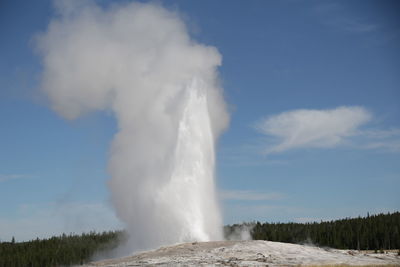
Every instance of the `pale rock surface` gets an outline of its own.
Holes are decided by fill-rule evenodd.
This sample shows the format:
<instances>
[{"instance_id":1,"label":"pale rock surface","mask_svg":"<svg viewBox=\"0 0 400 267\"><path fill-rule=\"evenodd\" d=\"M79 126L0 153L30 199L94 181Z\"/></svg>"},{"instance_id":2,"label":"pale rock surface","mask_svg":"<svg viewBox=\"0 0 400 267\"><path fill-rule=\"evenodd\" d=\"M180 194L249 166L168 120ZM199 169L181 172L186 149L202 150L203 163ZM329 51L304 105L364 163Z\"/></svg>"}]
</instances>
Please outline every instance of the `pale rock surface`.
<instances>
[{"instance_id":1,"label":"pale rock surface","mask_svg":"<svg viewBox=\"0 0 400 267\"><path fill-rule=\"evenodd\" d=\"M362 251L346 250L341 250L302 245L256 240L258 241L229 241L201 242L187 243L163 247L156 250L141 253L131 256L118 259L105 260L88 264L87 266L193 266L247 266L318 265L346 264L351 265L382 265L387 264L400 265L400 258L395 251L383 254L367 253Z\"/></svg>"}]
</instances>

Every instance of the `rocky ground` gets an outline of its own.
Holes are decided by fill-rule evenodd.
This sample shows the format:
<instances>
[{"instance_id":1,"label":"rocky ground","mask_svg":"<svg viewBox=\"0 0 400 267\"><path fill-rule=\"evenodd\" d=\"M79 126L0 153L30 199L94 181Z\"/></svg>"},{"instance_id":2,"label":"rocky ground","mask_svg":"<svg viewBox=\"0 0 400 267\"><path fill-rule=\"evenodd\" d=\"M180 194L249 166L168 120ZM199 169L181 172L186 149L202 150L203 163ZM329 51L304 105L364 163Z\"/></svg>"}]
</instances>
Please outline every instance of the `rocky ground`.
<instances>
[{"instance_id":1,"label":"rocky ground","mask_svg":"<svg viewBox=\"0 0 400 267\"><path fill-rule=\"evenodd\" d=\"M202 242L186 243L177 245L162 247L156 250L141 253L131 256L119 259L105 260L89 264L86 266L271 266L312 265L337 265L341 264L352 265L396 265L400 266L400 258L395 251L379 254L368 252L348 250L339 250L326 248L266 241L218 241L216 242Z\"/></svg>"}]
</instances>

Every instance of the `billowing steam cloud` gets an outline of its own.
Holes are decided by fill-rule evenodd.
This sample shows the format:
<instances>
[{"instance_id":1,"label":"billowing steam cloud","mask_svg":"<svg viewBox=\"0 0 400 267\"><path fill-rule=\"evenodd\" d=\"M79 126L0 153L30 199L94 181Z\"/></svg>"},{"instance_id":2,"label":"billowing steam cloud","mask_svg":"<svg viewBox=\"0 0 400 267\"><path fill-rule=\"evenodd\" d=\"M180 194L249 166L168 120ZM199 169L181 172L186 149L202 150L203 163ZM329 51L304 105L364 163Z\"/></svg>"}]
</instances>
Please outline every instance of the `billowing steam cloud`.
<instances>
[{"instance_id":1,"label":"billowing steam cloud","mask_svg":"<svg viewBox=\"0 0 400 267\"><path fill-rule=\"evenodd\" d=\"M112 177L109 184L112 194L112 200L118 215L126 225L131 238L131 249L144 249L168 243L196 240L203 241L222 238L221 220L218 206L216 202L214 179L215 141L227 124L228 116L220 87L216 69L221 63L221 56L215 48L199 44L190 39L184 24L178 16L158 5L133 3L102 8L91 2L64 1L58 4L59 16L52 20L46 32L38 37L37 45L43 58L44 69L42 83L43 90L49 97L53 108L65 118L73 119L87 112L98 110L112 110L118 122L118 131L113 141L110 154L109 171Z\"/></svg>"}]
</instances>

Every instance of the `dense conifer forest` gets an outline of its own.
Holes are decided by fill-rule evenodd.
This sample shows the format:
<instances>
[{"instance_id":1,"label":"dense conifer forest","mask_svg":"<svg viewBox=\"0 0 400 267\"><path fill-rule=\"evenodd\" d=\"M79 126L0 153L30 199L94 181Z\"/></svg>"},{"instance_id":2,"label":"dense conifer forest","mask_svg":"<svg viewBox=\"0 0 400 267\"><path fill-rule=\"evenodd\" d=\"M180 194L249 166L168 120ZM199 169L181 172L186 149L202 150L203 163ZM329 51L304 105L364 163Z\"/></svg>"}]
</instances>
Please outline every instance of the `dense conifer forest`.
<instances>
[{"instance_id":1,"label":"dense conifer forest","mask_svg":"<svg viewBox=\"0 0 400 267\"><path fill-rule=\"evenodd\" d=\"M123 231L110 231L108 232L99 233L91 232L86 234L76 235L64 235L40 240L38 239L26 242L15 243L14 239L10 242L0 242L0 267L36 266L40 267L51 266L66 266L82 264L89 261L95 252L99 253L113 249L123 240Z\"/></svg>"},{"instance_id":2,"label":"dense conifer forest","mask_svg":"<svg viewBox=\"0 0 400 267\"><path fill-rule=\"evenodd\" d=\"M350 218L328 222L310 223L248 223L225 226L225 233L227 237L239 229L247 228L251 230L252 239L257 239L291 243L311 243L318 246L324 246L342 249L378 250L385 249L400 249L400 211L390 214L383 214L368 216L364 218ZM117 247L127 237L123 231L111 231L100 233L91 232L79 235L64 235L40 240L38 239L26 242L0 242L0 267L35 266L61 266L78 265L90 261L95 253L103 253Z\"/></svg>"},{"instance_id":3,"label":"dense conifer forest","mask_svg":"<svg viewBox=\"0 0 400 267\"><path fill-rule=\"evenodd\" d=\"M254 240L265 240L299 244L305 243L341 249L381 250L382 249L400 249L400 212L396 212L391 214L368 215L367 217L349 218L334 221L314 223L262 223L258 222L252 225L251 235ZM224 229L227 235L234 230L235 226L228 226Z\"/></svg>"}]
</instances>

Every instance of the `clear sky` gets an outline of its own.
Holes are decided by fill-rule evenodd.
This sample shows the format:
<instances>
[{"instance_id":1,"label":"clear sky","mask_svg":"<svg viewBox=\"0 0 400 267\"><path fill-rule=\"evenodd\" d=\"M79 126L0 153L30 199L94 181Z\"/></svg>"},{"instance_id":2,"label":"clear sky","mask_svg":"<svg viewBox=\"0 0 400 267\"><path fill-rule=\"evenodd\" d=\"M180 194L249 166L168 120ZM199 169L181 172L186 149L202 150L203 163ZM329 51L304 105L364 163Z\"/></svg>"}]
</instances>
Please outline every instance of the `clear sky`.
<instances>
[{"instance_id":1,"label":"clear sky","mask_svg":"<svg viewBox=\"0 0 400 267\"><path fill-rule=\"evenodd\" d=\"M400 9L400 2L396 1L193 1L171 1L161 2L166 8L179 12L186 22L193 39L205 44L215 46L223 56L220 74L231 116L230 126L219 140L217 158L217 182L225 224L246 221L316 221L400 210ZM67 121L50 109L45 97L40 92L41 63L34 46L35 35L44 31L55 12L50 1L5 0L0 3L0 240L10 240L13 235L18 241L55 234L96 230L118 229L122 226L113 213L106 184L109 177L106 170L109 145L116 130L113 114L105 112L92 113L73 121ZM99 1L101 5L108 6L108 1Z\"/></svg>"}]
</instances>

